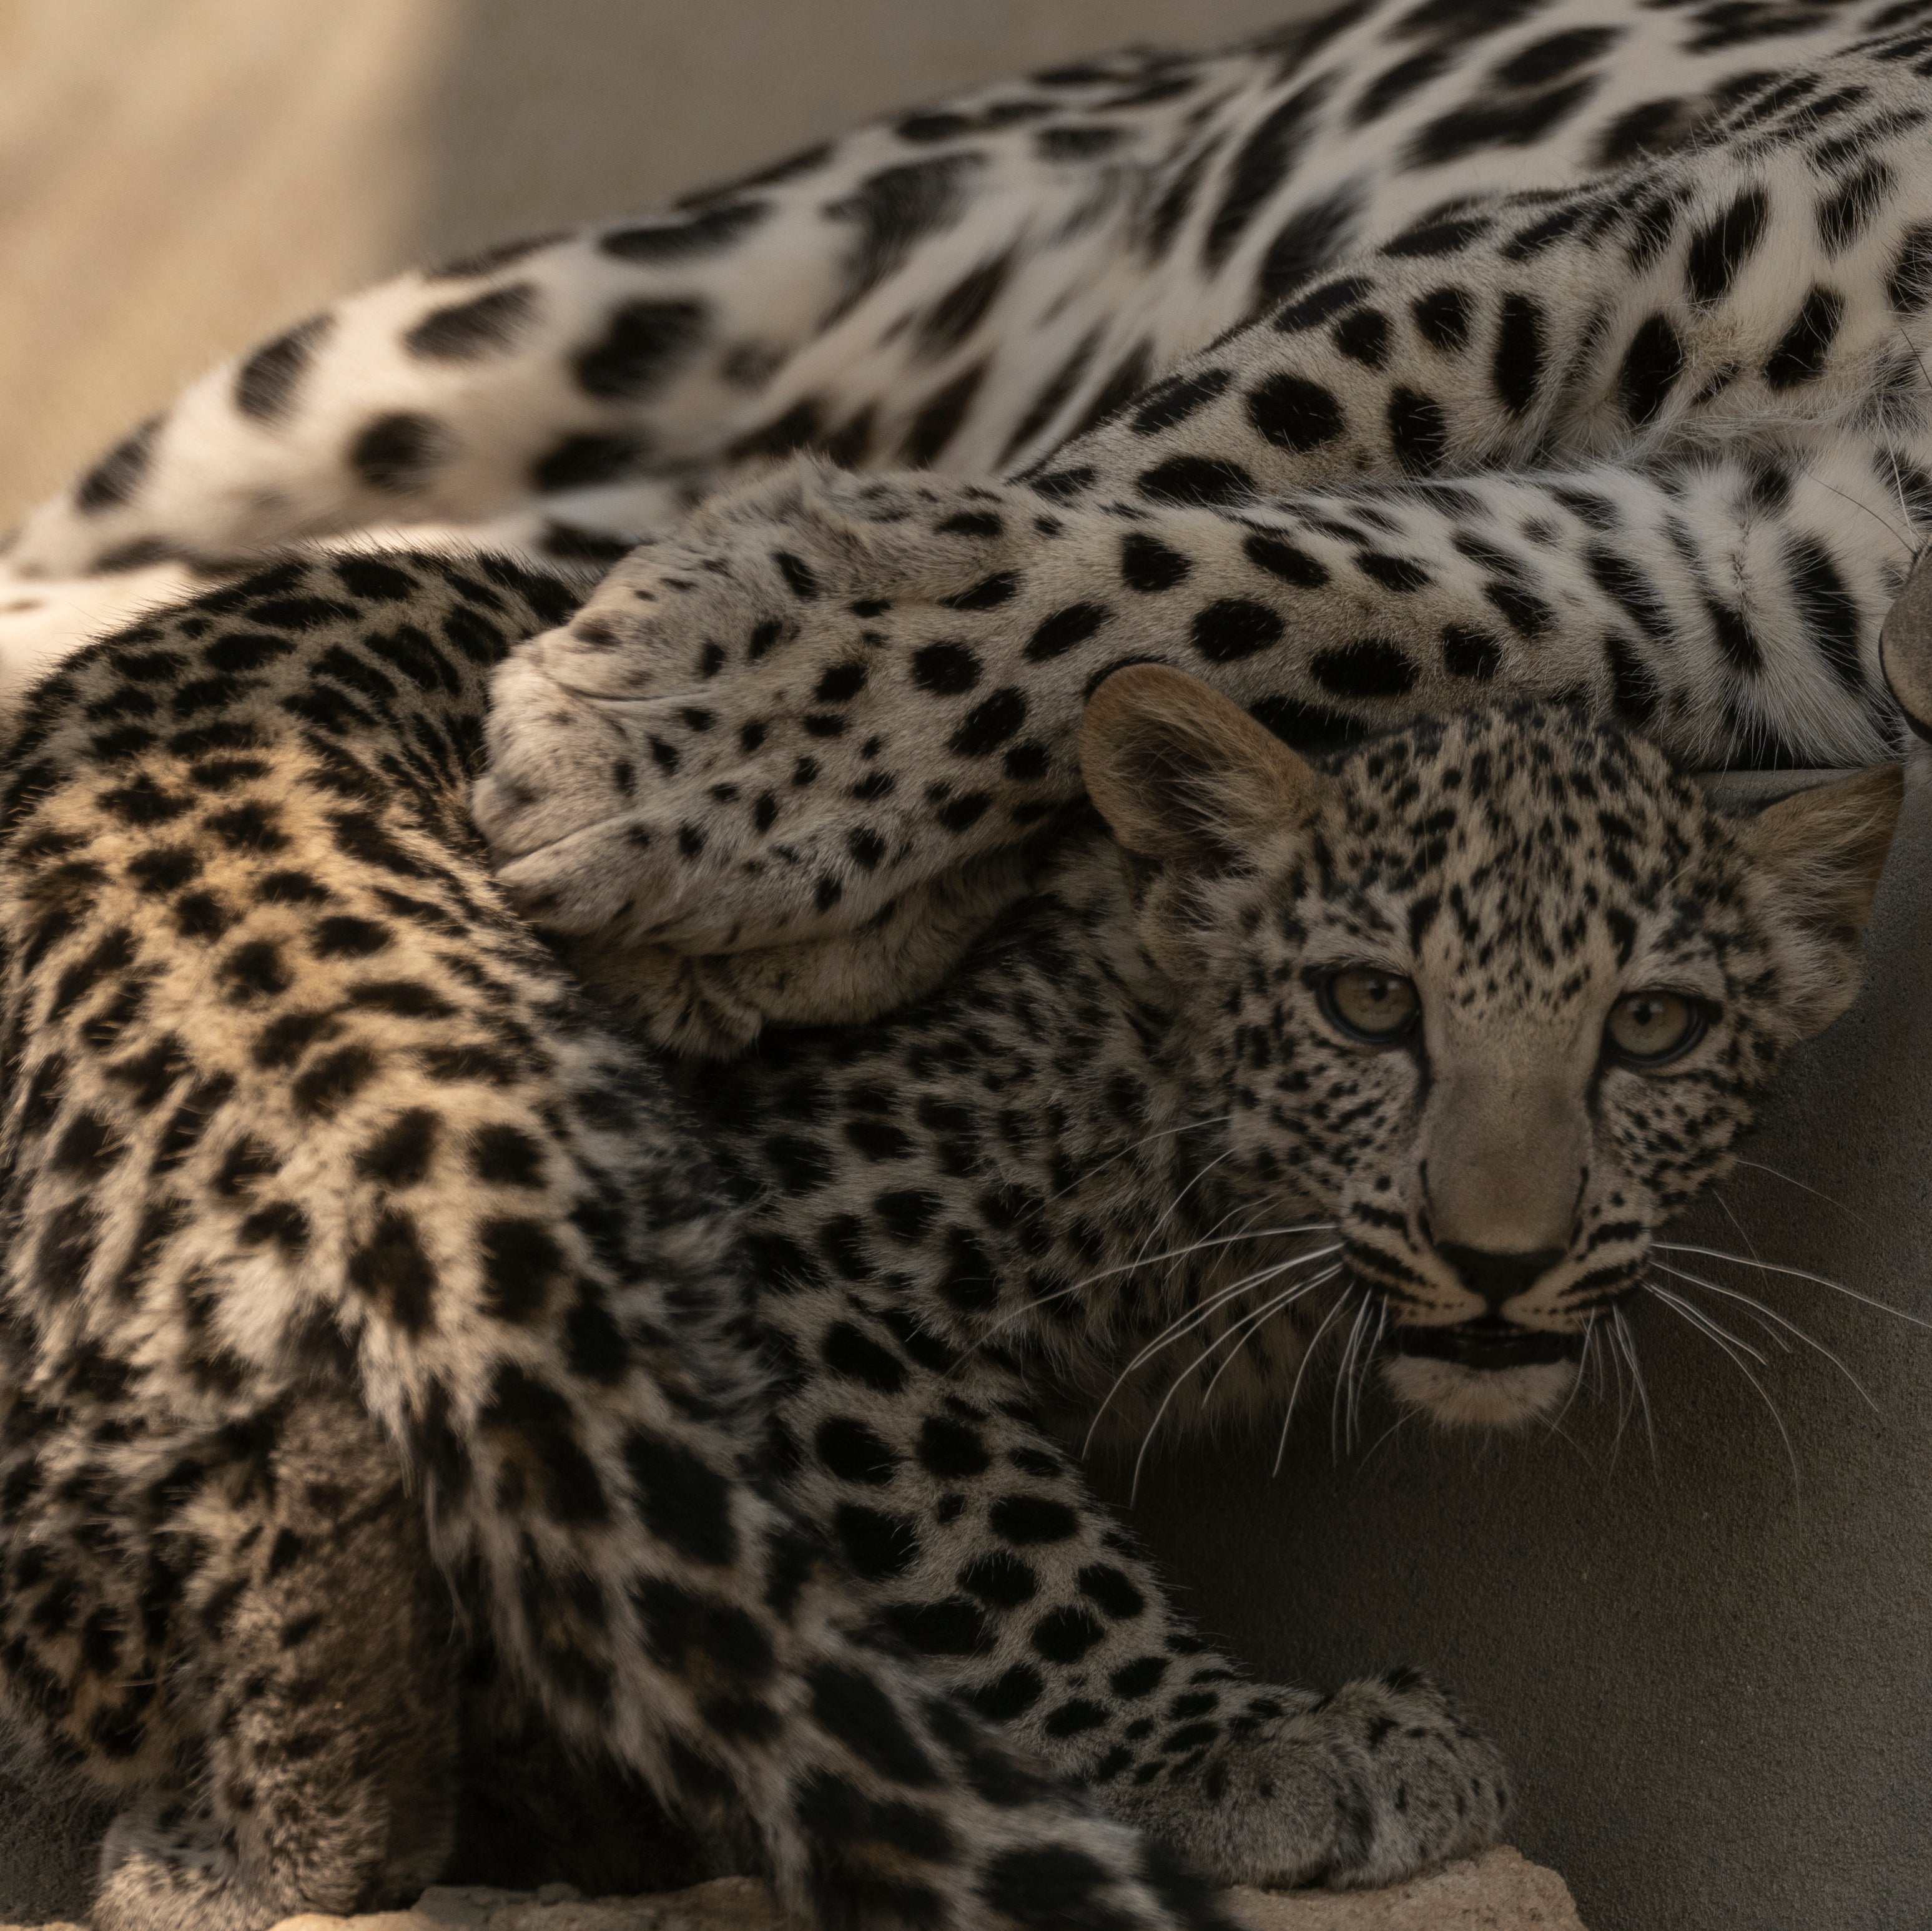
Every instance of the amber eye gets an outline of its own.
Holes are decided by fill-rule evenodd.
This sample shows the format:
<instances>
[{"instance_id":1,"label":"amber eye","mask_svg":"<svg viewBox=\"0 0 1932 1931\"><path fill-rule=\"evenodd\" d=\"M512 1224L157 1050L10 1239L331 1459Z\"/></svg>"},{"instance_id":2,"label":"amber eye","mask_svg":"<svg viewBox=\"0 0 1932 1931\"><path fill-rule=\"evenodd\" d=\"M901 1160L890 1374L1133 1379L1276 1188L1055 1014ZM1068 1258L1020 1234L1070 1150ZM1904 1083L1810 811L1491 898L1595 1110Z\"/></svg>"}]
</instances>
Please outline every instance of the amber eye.
<instances>
[{"instance_id":1,"label":"amber eye","mask_svg":"<svg viewBox=\"0 0 1932 1931\"><path fill-rule=\"evenodd\" d=\"M1354 1039L1377 1043L1388 1043L1408 1032L1420 1015L1420 998L1412 980L1400 975L1370 967L1352 967L1331 973L1321 984L1320 1001L1327 1018L1342 1032Z\"/></svg>"},{"instance_id":2,"label":"amber eye","mask_svg":"<svg viewBox=\"0 0 1932 1931\"><path fill-rule=\"evenodd\" d=\"M1678 994L1665 991L1643 991L1626 994L1612 1007L1606 1026L1606 1039L1614 1054L1628 1063L1642 1066L1661 1066L1680 1057L1696 1043L1706 1029L1706 1011L1700 1003Z\"/></svg>"}]
</instances>

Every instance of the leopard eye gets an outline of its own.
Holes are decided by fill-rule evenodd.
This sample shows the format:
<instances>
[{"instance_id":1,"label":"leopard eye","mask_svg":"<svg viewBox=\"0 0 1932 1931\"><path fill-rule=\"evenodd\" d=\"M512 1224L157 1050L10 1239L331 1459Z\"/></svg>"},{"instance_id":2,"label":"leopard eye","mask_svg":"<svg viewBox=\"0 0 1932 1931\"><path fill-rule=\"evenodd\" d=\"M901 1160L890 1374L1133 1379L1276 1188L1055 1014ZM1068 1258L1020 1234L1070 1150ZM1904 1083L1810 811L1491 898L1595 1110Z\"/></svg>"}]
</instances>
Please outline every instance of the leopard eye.
<instances>
[{"instance_id":1,"label":"leopard eye","mask_svg":"<svg viewBox=\"0 0 1932 1931\"><path fill-rule=\"evenodd\" d=\"M1390 1043L1409 1032L1420 1013L1419 994L1412 981L1405 976L1371 967L1351 967L1330 973L1320 985L1320 1003L1327 1018L1342 1033L1358 1040L1379 1044Z\"/></svg>"},{"instance_id":2,"label":"leopard eye","mask_svg":"<svg viewBox=\"0 0 1932 1931\"><path fill-rule=\"evenodd\" d=\"M1706 1009L1699 1002L1670 991L1652 990L1626 994L1612 1009L1605 1027L1607 1042L1615 1056L1630 1065L1648 1067L1667 1063L1682 1056L1702 1038L1707 1025Z\"/></svg>"}]
</instances>

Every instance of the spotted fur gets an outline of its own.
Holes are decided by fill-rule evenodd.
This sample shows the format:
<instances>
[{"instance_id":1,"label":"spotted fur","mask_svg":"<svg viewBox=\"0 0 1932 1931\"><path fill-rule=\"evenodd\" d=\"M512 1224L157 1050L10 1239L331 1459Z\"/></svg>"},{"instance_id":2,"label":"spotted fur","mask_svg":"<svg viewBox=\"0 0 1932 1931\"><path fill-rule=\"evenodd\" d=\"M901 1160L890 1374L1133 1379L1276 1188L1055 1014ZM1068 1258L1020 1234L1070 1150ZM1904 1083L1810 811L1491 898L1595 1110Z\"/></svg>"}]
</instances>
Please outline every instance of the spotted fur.
<instances>
[{"instance_id":1,"label":"spotted fur","mask_svg":"<svg viewBox=\"0 0 1932 1931\"><path fill-rule=\"evenodd\" d=\"M1110 664L1150 657L1205 676L1305 743L1516 692L1584 703L1702 763L1858 763L1898 748L1875 639L1932 500L1924 375L1932 202L1918 156L1932 55L1922 0L1859 0L1841 7L1601 5L1600 0L1353 0L1228 52L1124 55L1006 83L885 121L663 214L494 250L356 297L218 370L28 519L14 548L1 652L12 688L108 608L290 537L403 523L416 542L490 541L601 568L706 499L708 520L622 561L579 619L506 673L479 815L520 901L561 928L657 940L663 1036L729 1048L770 1017L848 1016L932 982L1016 875L955 876L1078 790L1072 748L1084 692ZM748 472L801 448L842 466L728 495Z\"/></svg>"},{"instance_id":2,"label":"spotted fur","mask_svg":"<svg viewBox=\"0 0 1932 1931\"><path fill-rule=\"evenodd\" d=\"M1133 1381L1176 1325L1235 1369L1226 1408L1270 1414L1336 1318L1390 1328L1396 1392L1450 1420L1514 1420L1560 1397L1582 1340L1636 1282L1652 1226L1719 1172L1784 1050L1842 1009L1899 787L1896 766L1728 829L1655 752L1568 713L1485 712L1375 743L1321 775L1204 686L1154 667L1112 679L1090 709L1082 755L1121 847L1073 825L1040 854L1034 895L944 993L868 1030L777 1035L730 1069L640 1058L504 901L462 810L490 669L517 636L566 613L568 589L499 561L363 555L290 560L96 645L40 688L13 744L0 839L0 1158L8 1245L0 1303L0 1681L59 1760L131 1801L103 1851L101 1931L254 1930L298 1909L380 1906L435 1876L450 1852L466 1756L548 1733L623 1791L652 1789L824 1915L932 1925L1219 1923L1132 1825L1220 1878L1376 1882L1490 1840L1508 1801L1496 1756L1424 1679L1404 1672L1327 1696L1253 1682L1191 1632L1048 1432L1056 1399L1162 1420L1186 1376ZM1692 1057L1659 1077L1603 1063L1604 1013L1634 984L1701 998L1715 1016ZM1411 976L1431 1017L1414 1050L1364 1051L1322 1016L1323 975L1352 961ZM1516 1266L1502 1296L1448 1236L1454 1234Z\"/></svg>"},{"instance_id":3,"label":"spotted fur","mask_svg":"<svg viewBox=\"0 0 1932 1931\"><path fill-rule=\"evenodd\" d=\"M128 1803L102 1852L99 1931L254 1931L306 1909L347 1912L402 1903L446 1861L454 1828L460 1732L494 1713L514 1740L533 1720L621 1789L653 1786L718 1841L743 1843L796 1903L830 1920L940 1926L1220 1927L1219 1910L1154 1846L1027 1762L867 1615L829 1543L785 1501L762 1456L758 1304L722 1193L666 1085L502 901L463 810L490 669L512 640L567 613L564 586L501 562L370 556L286 562L96 646L42 686L10 748L0 838L0 1684L57 1759Z\"/></svg>"},{"instance_id":4,"label":"spotted fur","mask_svg":"<svg viewBox=\"0 0 1932 1931\"><path fill-rule=\"evenodd\" d=\"M244 1927L398 1898L439 1867L478 1725L560 1738L620 1792L649 1786L764 1861L802 1906L920 1924L1214 1923L1150 1839L1219 1876L1372 1880L1488 1837L1505 1800L1496 1758L1425 1681L1400 1673L1325 1698L1250 1683L1188 1632L1045 1432L1046 1386L1090 1407L1172 1318L1228 1353L1222 1401L1271 1413L1328 1315L1405 1398L1449 1420L1511 1420L1561 1399L1582 1342L1638 1276L1652 1228L1720 1170L1783 1051L1844 1006L1897 774L1728 826L1609 719L1621 715L1682 759L1863 762L1897 748L1874 635L1930 497L1922 341L1932 214L1912 160L1932 49L1916 0L1826 9L1384 0L1217 55L1102 61L901 118L666 217L499 250L358 297L219 371L28 520L10 555L9 694L76 641L76 621L207 575L226 586L98 646L41 688L11 748L0 871L7 1239L0 1672L56 1753L129 1798L104 1857L104 1927ZM1336 1221L1348 1285L1255 1325L1232 1296L1257 1217ZM1421 1045L1365 1056L1323 1029L1322 975L1346 956L1413 978L1428 1014ZM1682 1066L1642 1078L1598 1054L1606 1002L1638 983L1676 983L1714 1016ZM776 1021L869 1018L960 976L866 1032L776 1033L728 1067L667 1071L621 1039L518 910L668 1043L733 1053ZM1515 693L1564 701L1378 737L1320 774L1168 667L1185 668L1307 750ZM262 546L402 520L412 553L295 556L240 574ZM1201 1404L1161 1356L1108 1407L1146 1426ZM584 604L502 547L610 574ZM477 809L498 873L466 822L488 685L496 701ZM1562 1128L1526 1147L1498 1075ZM1070 813L1084 778L1130 863Z\"/></svg>"},{"instance_id":5,"label":"spotted fur","mask_svg":"<svg viewBox=\"0 0 1932 1931\"><path fill-rule=\"evenodd\" d=\"M1856 944L1900 792L1893 766L1742 823L1723 818L1652 748L1570 709L1486 709L1382 738L1316 770L1190 679L1141 669L1103 685L1083 733L1083 762L1114 836L1090 823L1058 840L1028 897L935 994L868 1027L770 1033L752 1054L688 1075L745 1208L776 1364L773 1450L805 1512L832 1527L869 1603L970 1700L1118 1809L1228 1873L1250 1867L1240 1843L1293 1789L1281 1742L1318 1715L1340 1750L1395 1747L1352 1692L1322 1705L1199 1651L1131 1546L1094 1508L1052 1425L1112 1430L1131 1447L1165 1429L1260 1422L1271 1442L1327 1335L1352 1417L1359 1382L1378 1372L1398 1399L1450 1424L1510 1425L1552 1412L1570 1396L1586 1340L1605 1344L1644 1274L1653 1231L1721 1174L1789 1048L1841 1011L1856 988ZM1706 1003L1710 1018L1690 1051L1657 1069L1620 1063L1605 1034L1610 1011L1631 989L1663 985ZM1323 1000L1329 975L1366 962L1407 978L1420 994L1420 1026L1378 1045L1341 1031Z\"/></svg>"}]
</instances>

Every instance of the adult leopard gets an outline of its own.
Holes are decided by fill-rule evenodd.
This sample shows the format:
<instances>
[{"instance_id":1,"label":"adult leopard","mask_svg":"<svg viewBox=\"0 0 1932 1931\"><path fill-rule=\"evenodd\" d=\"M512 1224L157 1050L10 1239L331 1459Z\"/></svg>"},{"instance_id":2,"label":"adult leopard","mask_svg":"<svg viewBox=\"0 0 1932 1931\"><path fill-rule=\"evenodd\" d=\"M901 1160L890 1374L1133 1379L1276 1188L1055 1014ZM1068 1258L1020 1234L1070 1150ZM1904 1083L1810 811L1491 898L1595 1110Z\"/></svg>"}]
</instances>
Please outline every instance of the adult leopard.
<instances>
[{"instance_id":1,"label":"adult leopard","mask_svg":"<svg viewBox=\"0 0 1932 1931\"><path fill-rule=\"evenodd\" d=\"M1083 691L1107 664L1155 655L1211 678L1289 733L1344 733L1507 689L1582 699L1697 762L1858 763L1898 748L1875 638L1932 495L1922 358L1932 283L1932 190L1917 160L1932 49L1922 0L1821 7L1356 0L1225 53L1118 55L898 116L658 217L496 250L354 298L215 372L27 520L12 553L14 680L73 639L78 611L144 597L268 543L404 519L418 538L514 540L539 555L608 560L775 453L808 448L849 468L928 466L863 488L807 476L716 511L698 594L684 549L639 552L578 619L508 673L478 813L523 902L568 930L621 930L695 955L849 934L907 893L941 890L950 936L861 958L738 961L712 1016L678 1003L669 1032L740 1040L763 1013L836 1015L930 979L1005 885L929 886L1078 789L1071 750Z\"/></svg>"}]
</instances>

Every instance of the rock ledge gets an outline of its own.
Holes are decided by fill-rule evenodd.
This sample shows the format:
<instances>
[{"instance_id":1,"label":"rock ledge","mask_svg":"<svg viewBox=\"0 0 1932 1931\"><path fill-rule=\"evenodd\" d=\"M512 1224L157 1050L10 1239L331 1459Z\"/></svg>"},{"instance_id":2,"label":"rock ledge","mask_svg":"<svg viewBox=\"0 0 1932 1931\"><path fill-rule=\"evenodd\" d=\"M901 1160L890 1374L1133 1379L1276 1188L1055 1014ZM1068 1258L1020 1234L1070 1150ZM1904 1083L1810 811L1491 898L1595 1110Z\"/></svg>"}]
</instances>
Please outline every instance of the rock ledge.
<instances>
[{"instance_id":1,"label":"rock ledge","mask_svg":"<svg viewBox=\"0 0 1932 1931\"><path fill-rule=\"evenodd\" d=\"M1441 1867L1396 1887L1368 1892L1267 1892L1242 1888L1228 1894L1236 1915L1253 1931L1585 1931L1562 1878L1505 1848ZM466 1888L434 1888L408 1911L349 1918L308 1914L284 1921L274 1931L783 1931L786 1924L761 1882L729 1877L680 1891L626 1899L583 1900L567 1885L550 1886L533 1894ZM76 1926L49 1926L42 1931L81 1931Z\"/></svg>"}]
</instances>

